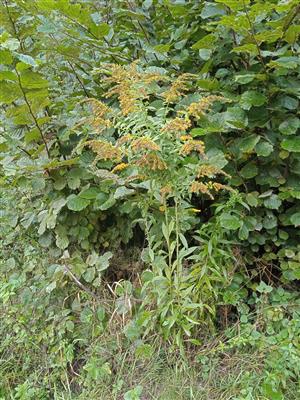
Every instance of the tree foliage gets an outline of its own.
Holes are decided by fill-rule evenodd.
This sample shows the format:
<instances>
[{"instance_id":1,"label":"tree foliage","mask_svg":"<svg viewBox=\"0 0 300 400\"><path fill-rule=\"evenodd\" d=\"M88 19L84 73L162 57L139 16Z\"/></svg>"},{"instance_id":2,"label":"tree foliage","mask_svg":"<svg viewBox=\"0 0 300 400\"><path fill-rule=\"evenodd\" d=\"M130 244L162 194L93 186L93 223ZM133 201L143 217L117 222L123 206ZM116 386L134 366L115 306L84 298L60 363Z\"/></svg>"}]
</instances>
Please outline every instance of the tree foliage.
<instances>
[{"instance_id":1,"label":"tree foliage","mask_svg":"<svg viewBox=\"0 0 300 400\"><path fill-rule=\"evenodd\" d=\"M296 288L300 278L300 251L299 244L300 202L299 35L299 1L219 0L212 1L162 0L126 1L17 0L13 2L2 0L0 7L0 102L1 106L0 149L1 186L3 193L1 210L3 261L1 265L6 278L1 296L6 304L16 293L19 303L33 309L46 310L50 319L64 297L69 299L64 328L76 337L83 337L82 325L75 323L77 313L88 322L96 313L101 324L88 335L101 335L107 328L106 309L84 306L87 301L96 301L108 287L117 295L117 314L125 316L124 333L131 342L156 331L183 351L185 345L200 344L203 330L214 331L220 304L247 315L252 305L273 286ZM50 265L26 263L34 247L21 257L18 243L24 238L39 244L51 261ZM121 267L130 251L142 260L138 269ZM93 366L87 366L88 375L94 375ZM31 310L23 318L30 319ZM18 306L11 314L20 312ZM58 345L53 337L52 347Z\"/></svg>"}]
</instances>

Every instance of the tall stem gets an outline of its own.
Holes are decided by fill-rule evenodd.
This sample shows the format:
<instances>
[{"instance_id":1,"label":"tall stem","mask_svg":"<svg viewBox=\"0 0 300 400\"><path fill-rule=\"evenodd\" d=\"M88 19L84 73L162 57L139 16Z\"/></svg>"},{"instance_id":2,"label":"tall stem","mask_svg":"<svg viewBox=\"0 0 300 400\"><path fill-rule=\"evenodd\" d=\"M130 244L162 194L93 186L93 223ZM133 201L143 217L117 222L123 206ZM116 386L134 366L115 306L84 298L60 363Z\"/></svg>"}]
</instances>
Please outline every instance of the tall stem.
<instances>
[{"instance_id":1,"label":"tall stem","mask_svg":"<svg viewBox=\"0 0 300 400\"><path fill-rule=\"evenodd\" d=\"M48 158L50 158L50 154L47 142L41 128L29 102L24 89L21 82L20 76L16 68L15 71L17 75L20 89L21 89L23 96L24 100L33 119L35 125L38 131L39 132L43 142L44 143Z\"/></svg>"}]
</instances>

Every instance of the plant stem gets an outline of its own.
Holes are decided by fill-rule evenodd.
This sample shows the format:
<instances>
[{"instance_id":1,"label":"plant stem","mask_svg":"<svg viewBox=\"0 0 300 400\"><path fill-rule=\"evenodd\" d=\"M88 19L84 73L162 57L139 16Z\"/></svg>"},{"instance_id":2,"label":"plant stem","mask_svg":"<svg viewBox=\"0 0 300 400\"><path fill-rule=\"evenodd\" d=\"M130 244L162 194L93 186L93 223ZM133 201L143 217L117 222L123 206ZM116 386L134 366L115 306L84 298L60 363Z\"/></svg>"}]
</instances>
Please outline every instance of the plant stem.
<instances>
[{"instance_id":1,"label":"plant stem","mask_svg":"<svg viewBox=\"0 0 300 400\"><path fill-rule=\"evenodd\" d=\"M34 123L39 132L45 146L48 158L50 158L50 154L47 142L42 131L42 130L32 109L30 103L27 98L26 94L21 82L20 76L16 68L15 71L17 75L20 89L21 89L23 96L25 102L32 117L34 121Z\"/></svg>"}]
</instances>

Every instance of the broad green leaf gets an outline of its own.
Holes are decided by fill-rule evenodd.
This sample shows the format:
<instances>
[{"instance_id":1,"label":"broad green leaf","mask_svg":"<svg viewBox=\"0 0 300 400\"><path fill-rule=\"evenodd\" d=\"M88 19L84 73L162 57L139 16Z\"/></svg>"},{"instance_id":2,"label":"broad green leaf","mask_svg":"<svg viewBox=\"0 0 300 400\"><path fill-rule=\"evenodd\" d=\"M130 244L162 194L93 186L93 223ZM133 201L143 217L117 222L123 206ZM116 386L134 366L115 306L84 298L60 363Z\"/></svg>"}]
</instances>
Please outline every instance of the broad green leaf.
<instances>
[{"instance_id":1,"label":"broad green leaf","mask_svg":"<svg viewBox=\"0 0 300 400\"><path fill-rule=\"evenodd\" d=\"M275 209L277 210L281 206L282 202L278 196L279 195L273 194L272 195L264 200L264 204L266 208L271 209Z\"/></svg>"},{"instance_id":2,"label":"broad green leaf","mask_svg":"<svg viewBox=\"0 0 300 400\"><path fill-rule=\"evenodd\" d=\"M256 45L254 44L245 44L247 45L243 45L235 47L232 50L232 52L241 53L245 52L250 54L252 55L256 55L258 54L258 50Z\"/></svg>"},{"instance_id":3,"label":"broad green leaf","mask_svg":"<svg viewBox=\"0 0 300 400\"><path fill-rule=\"evenodd\" d=\"M240 140L238 144L238 145L240 152L245 153L251 152L255 147L260 140L262 138L258 135L251 135L247 137Z\"/></svg>"},{"instance_id":4,"label":"broad green leaf","mask_svg":"<svg viewBox=\"0 0 300 400\"><path fill-rule=\"evenodd\" d=\"M67 200L67 206L70 210L75 211L80 211L86 208L90 203L91 202L87 199L81 198L81 197L74 194L73 194L69 196Z\"/></svg>"},{"instance_id":5,"label":"broad green leaf","mask_svg":"<svg viewBox=\"0 0 300 400\"><path fill-rule=\"evenodd\" d=\"M1 46L7 49L12 51L17 50L20 46L20 41L15 38L8 38L5 42L1 43Z\"/></svg>"},{"instance_id":6,"label":"broad green leaf","mask_svg":"<svg viewBox=\"0 0 300 400\"><path fill-rule=\"evenodd\" d=\"M290 152L300 152L300 137L291 137L293 138L284 139L281 143L281 147L285 150L289 151Z\"/></svg>"},{"instance_id":7,"label":"broad green leaf","mask_svg":"<svg viewBox=\"0 0 300 400\"><path fill-rule=\"evenodd\" d=\"M192 47L193 50L206 49L211 49L215 41L215 36L212 34L208 34L196 42Z\"/></svg>"},{"instance_id":8,"label":"broad green leaf","mask_svg":"<svg viewBox=\"0 0 300 400\"><path fill-rule=\"evenodd\" d=\"M245 165L240 171L241 176L245 178L250 179L254 177L258 174L258 168L256 164L254 163L249 163Z\"/></svg>"},{"instance_id":9,"label":"broad green leaf","mask_svg":"<svg viewBox=\"0 0 300 400\"><path fill-rule=\"evenodd\" d=\"M221 15L224 15L226 12L222 5L205 2L200 15L202 19L206 19L214 17Z\"/></svg>"},{"instance_id":10,"label":"broad green leaf","mask_svg":"<svg viewBox=\"0 0 300 400\"><path fill-rule=\"evenodd\" d=\"M100 272L105 270L109 267L111 258L113 257L113 253L109 252L107 252L97 258L97 260L95 264L95 268L96 267L99 272L100 270Z\"/></svg>"},{"instance_id":11,"label":"broad green leaf","mask_svg":"<svg viewBox=\"0 0 300 400\"><path fill-rule=\"evenodd\" d=\"M35 60L29 55L21 54L19 53L17 56L19 60L26 64L33 66L37 66L37 64Z\"/></svg>"},{"instance_id":12,"label":"broad green leaf","mask_svg":"<svg viewBox=\"0 0 300 400\"><path fill-rule=\"evenodd\" d=\"M241 107L246 110L250 110L252 106L257 106L255 107L261 106L266 103L267 99L266 96L259 92L253 90L249 90L249 91L244 92L241 97L240 102Z\"/></svg>"},{"instance_id":13,"label":"broad green leaf","mask_svg":"<svg viewBox=\"0 0 300 400\"><path fill-rule=\"evenodd\" d=\"M18 79L15 73L11 71L0 71L0 81L6 80L13 81L17 81Z\"/></svg>"},{"instance_id":14,"label":"broad green leaf","mask_svg":"<svg viewBox=\"0 0 300 400\"><path fill-rule=\"evenodd\" d=\"M125 197L134 193L135 191L133 189L129 189L124 186L121 186L117 188L114 195L114 199L117 199Z\"/></svg>"},{"instance_id":15,"label":"broad green leaf","mask_svg":"<svg viewBox=\"0 0 300 400\"><path fill-rule=\"evenodd\" d=\"M247 84L251 82L255 79L256 75L257 74L245 73L247 74L243 74L235 75L234 80L235 78L235 81L241 84Z\"/></svg>"},{"instance_id":16,"label":"broad green leaf","mask_svg":"<svg viewBox=\"0 0 300 400\"><path fill-rule=\"evenodd\" d=\"M99 189L95 187L91 187L89 188L84 190L79 193L79 196L82 198L90 200L95 199L99 193Z\"/></svg>"},{"instance_id":17,"label":"broad green leaf","mask_svg":"<svg viewBox=\"0 0 300 400\"><path fill-rule=\"evenodd\" d=\"M168 44L162 45L164 44L159 44L161 45L157 45L153 47L154 50L159 53L167 53L170 49L170 45Z\"/></svg>"},{"instance_id":18,"label":"broad green leaf","mask_svg":"<svg viewBox=\"0 0 300 400\"><path fill-rule=\"evenodd\" d=\"M91 32L99 39L101 39L108 34L110 30L110 26L109 25L105 23L100 23L102 24L97 25L94 23L92 23L90 28Z\"/></svg>"},{"instance_id":19,"label":"broad green leaf","mask_svg":"<svg viewBox=\"0 0 300 400\"><path fill-rule=\"evenodd\" d=\"M0 103L10 104L22 96L22 94L18 84L11 82L7 82L3 81L1 82L0 83Z\"/></svg>"},{"instance_id":20,"label":"broad green leaf","mask_svg":"<svg viewBox=\"0 0 300 400\"><path fill-rule=\"evenodd\" d=\"M234 11L238 11L243 9L244 7L250 3L250 0L243 0L242 2L239 0L215 0L216 3L220 3L224 4L232 10Z\"/></svg>"},{"instance_id":21,"label":"broad green leaf","mask_svg":"<svg viewBox=\"0 0 300 400\"><path fill-rule=\"evenodd\" d=\"M231 230L236 230L240 228L242 224L242 222L237 216L227 213L223 213L220 218L221 226L226 229Z\"/></svg>"},{"instance_id":22,"label":"broad green leaf","mask_svg":"<svg viewBox=\"0 0 300 400\"><path fill-rule=\"evenodd\" d=\"M300 226L300 212L296 212L298 213L293 214L290 219L292 224L297 227Z\"/></svg>"},{"instance_id":23,"label":"broad green leaf","mask_svg":"<svg viewBox=\"0 0 300 400\"><path fill-rule=\"evenodd\" d=\"M266 157L270 155L273 152L274 148L272 144L268 142L264 141L260 141L256 146L255 149L258 156Z\"/></svg>"},{"instance_id":24,"label":"broad green leaf","mask_svg":"<svg viewBox=\"0 0 300 400\"><path fill-rule=\"evenodd\" d=\"M279 129L280 132L285 135L292 135L296 133L300 126L300 122L299 118L295 117L290 117L280 124Z\"/></svg>"},{"instance_id":25,"label":"broad green leaf","mask_svg":"<svg viewBox=\"0 0 300 400\"><path fill-rule=\"evenodd\" d=\"M20 77L21 83L22 86L27 89L36 89L47 88L48 84L47 80L43 78L41 74L28 70L22 72Z\"/></svg>"},{"instance_id":26,"label":"broad green leaf","mask_svg":"<svg viewBox=\"0 0 300 400\"><path fill-rule=\"evenodd\" d=\"M8 65L12 64L13 58L10 51L9 50L1 49L0 50L0 63L3 64L8 64Z\"/></svg>"}]
</instances>

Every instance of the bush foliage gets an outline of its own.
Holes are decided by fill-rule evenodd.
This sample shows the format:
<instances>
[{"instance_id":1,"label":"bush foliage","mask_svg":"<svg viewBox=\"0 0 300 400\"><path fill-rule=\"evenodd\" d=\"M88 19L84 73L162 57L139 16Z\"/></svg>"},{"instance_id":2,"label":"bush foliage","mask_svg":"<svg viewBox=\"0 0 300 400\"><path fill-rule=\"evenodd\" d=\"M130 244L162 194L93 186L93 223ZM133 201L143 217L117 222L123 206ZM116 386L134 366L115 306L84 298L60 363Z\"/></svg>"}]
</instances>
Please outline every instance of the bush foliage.
<instances>
[{"instance_id":1,"label":"bush foliage","mask_svg":"<svg viewBox=\"0 0 300 400\"><path fill-rule=\"evenodd\" d=\"M268 346L273 346L278 362L266 357L267 369L258 392L251 386L241 399L262 398L281 399L289 379L299 380L299 311L300 249L299 244L300 202L299 35L299 1L259 0L172 1L168 0L123 1L19 0L12 2L3 0L0 6L0 93L1 115L0 135L1 207L1 307L4 314L2 352L11 349L2 392L16 386L15 399L46 398L58 390L56 385L78 393L95 381L108 379L113 369L110 358L104 355L99 341L120 335L122 339L112 340L110 352L115 355L121 340L134 345L136 353L147 359L153 350L148 341L153 335L169 343L183 355L204 344L206 335L226 328L228 349L254 345L268 354ZM36 386L39 368L49 373L38 392ZM124 398L137 400L142 392L137 385ZM28 381L17 377L21 371L11 362L18 357ZM243 333L236 338L236 325Z\"/></svg>"}]
</instances>

